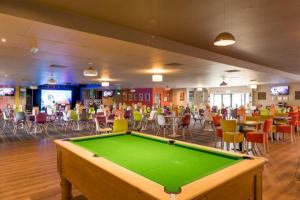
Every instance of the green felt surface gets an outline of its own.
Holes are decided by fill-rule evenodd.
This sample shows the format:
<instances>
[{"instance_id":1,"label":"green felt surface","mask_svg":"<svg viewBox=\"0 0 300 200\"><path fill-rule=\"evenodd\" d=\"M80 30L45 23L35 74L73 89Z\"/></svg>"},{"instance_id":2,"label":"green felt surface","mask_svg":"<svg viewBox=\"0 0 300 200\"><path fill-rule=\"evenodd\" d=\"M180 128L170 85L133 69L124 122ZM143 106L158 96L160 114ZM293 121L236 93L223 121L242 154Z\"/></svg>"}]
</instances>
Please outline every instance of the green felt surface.
<instances>
[{"instance_id":1,"label":"green felt surface","mask_svg":"<svg viewBox=\"0 0 300 200\"><path fill-rule=\"evenodd\" d=\"M181 186L185 185L200 178L208 175L233 164L239 162L242 158L199 149L185 145L171 145L161 140L157 140L133 134L129 135L122 134L111 136L89 138L91 139L75 140L71 141L71 142L84 148L121 166L149 179L165 187L168 192L173 193L179 192Z\"/></svg>"}]
</instances>

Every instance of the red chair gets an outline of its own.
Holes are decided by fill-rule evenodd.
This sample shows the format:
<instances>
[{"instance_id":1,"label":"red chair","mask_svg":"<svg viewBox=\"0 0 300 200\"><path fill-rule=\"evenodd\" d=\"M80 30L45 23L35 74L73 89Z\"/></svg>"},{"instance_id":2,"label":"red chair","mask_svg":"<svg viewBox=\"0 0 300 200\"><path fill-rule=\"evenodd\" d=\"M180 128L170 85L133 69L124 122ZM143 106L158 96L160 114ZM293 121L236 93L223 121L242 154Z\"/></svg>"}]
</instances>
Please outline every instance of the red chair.
<instances>
[{"instance_id":1,"label":"red chair","mask_svg":"<svg viewBox=\"0 0 300 200\"><path fill-rule=\"evenodd\" d=\"M290 134L291 141L292 143L295 139L295 127L297 127L298 121L298 117L299 119L298 115L294 115L290 116L292 117L290 122L288 123L290 124L278 125L276 127L276 131L277 133L281 133L283 134L283 138L284 138L284 134Z\"/></svg>"},{"instance_id":2,"label":"red chair","mask_svg":"<svg viewBox=\"0 0 300 200\"><path fill-rule=\"evenodd\" d=\"M96 115L96 117L94 118L96 118L98 123L99 123L100 126L105 126L106 124L106 117L103 115Z\"/></svg>"},{"instance_id":3,"label":"red chair","mask_svg":"<svg viewBox=\"0 0 300 200\"><path fill-rule=\"evenodd\" d=\"M46 135L48 135L48 131L47 120L47 114L45 113L38 113L36 116L35 122L37 127L40 127L42 131L44 131Z\"/></svg>"},{"instance_id":4,"label":"red chair","mask_svg":"<svg viewBox=\"0 0 300 200\"><path fill-rule=\"evenodd\" d=\"M220 138L222 143L223 133L221 127L221 121L222 117L217 115L216 115L212 117L213 121L213 123L215 131L215 146L216 148L218 138Z\"/></svg>"},{"instance_id":5,"label":"red chair","mask_svg":"<svg viewBox=\"0 0 300 200\"><path fill-rule=\"evenodd\" d=\"M188 128L190 124L191 116L190 114L185 114L187 115L184 115L179 126L180 127L182 127L182 134L184 140L185 138L185 130L188 129ZM192 137L192 133L190 131L190 133Z\"/></svg>"},{"instance_id":6,"label":"red chair","mask_svg":"<svg viewBox=\"0 0 300 200\"><path fill-rule=\"evenodd\" d=\"M273 121L272 119L266 119L263 126L263 131L261 132L254 131L252 132L247 132L246 137L246 151L248 154L248 146L250 141L252 143L251 146L253 149L254 144L258 143L263 144L264 153L265 152L269 152L268 137L269 133L273 132L272 131L272 127Z\"/></svg>"},{"instance_id":7,"label":"red chair","mask_svg":"<svg viewBox=\"0 0 300 200\"><path fill-rule=\"evenodd\" d=\"M114 118L115 120L115 114L109 114L109 116L107 118L106 122L108 126L113 126Z\"/></svg>"}]
</instances>

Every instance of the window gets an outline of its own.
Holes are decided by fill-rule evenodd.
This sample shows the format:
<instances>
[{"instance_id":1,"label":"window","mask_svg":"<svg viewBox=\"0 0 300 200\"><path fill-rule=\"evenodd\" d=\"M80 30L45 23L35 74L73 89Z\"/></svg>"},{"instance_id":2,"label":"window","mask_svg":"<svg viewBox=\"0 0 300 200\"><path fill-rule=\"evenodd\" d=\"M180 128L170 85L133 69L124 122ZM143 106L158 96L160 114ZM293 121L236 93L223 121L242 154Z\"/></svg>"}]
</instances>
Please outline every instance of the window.
<instances>
[{"instance_id":1,"label":"window","mask_svg":"<svg viewBox=\"0 0 300 200\"><path fill-rule=\"evenodd\" d=\"M225 107L231 107L231 94L224 94L222 95L223 97L222 101L224 106Z\"/></svg>"},{"instance_id":2,"label":"window","mask_svg":"<svg viewBox=\"0 0 300 200\"><path fill-rule=\"evenodd\" d=\"M242 106L246 106L249 104L250 100L250 93L234 93L232 94L210 94L210 102L212 106L216 106L220 109L223 103L224 107L232 107L234 108Z\"/></svg>"},{"instance_id":3,"label":"window","mask_svg":"<svg viewBox=\"0 0 300 200\"><path fill-rule=\"evenodd\" d=\"M216 107L221 108L222 102L222 95L220 94L216 94L218 95L214 95L214 101L213 106L218 106Z\"/></svg>"}]
</instances>

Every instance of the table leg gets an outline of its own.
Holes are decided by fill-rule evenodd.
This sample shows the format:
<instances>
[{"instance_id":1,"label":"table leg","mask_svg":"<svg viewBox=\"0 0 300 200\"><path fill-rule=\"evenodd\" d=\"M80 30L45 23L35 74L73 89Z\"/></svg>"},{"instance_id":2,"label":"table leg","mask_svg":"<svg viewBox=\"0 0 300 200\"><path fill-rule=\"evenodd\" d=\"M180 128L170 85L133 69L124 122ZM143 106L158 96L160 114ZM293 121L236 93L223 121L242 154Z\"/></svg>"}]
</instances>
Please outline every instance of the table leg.
<instances>
[{"instance_id":1,"label":"table leg","mask_svg":"<svg viewBox=\"0 0 300 200\"><path fill-rule=\"evenodd\" d=\"M173 123L173 133L174 139L176 136L176 129L175 125L176 127L175 120L175 116L172 121Z\"/></svg>"},{"instance_id":2,"label":"table leg","mask_svg":"<svg viewBox=\"0 0 300 200\"><path fill-rule=\"evenodd\" d=\"M61 189L61 199L64 200L72 200L72 186L70 182L66 179L63 177L61 177L61 183L60 181Z\"/></svg>"}]
</instances>

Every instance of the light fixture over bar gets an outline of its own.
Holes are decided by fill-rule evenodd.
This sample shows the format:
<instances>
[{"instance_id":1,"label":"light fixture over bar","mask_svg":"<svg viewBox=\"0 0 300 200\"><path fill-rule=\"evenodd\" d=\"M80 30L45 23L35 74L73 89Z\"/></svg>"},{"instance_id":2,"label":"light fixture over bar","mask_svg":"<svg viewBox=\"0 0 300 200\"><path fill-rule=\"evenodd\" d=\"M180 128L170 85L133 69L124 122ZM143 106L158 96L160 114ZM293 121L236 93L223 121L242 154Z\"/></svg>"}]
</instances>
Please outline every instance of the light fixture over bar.
<instances>
[{"instance_id":1,"label":"light fixture over bar","mask_svg":"<svg viewBox=\"0 0 300 200\"><path fill-rule=\"evenodd\" d=\"M106 81L105 81L101 83L101 86L104 87L109 87L110 83Z\"/></svg>"},{"instance_id":2,"label":"light fixture over bar","mask_svg":"<svg viewBox=\"0 0 300 200\"><path fill-rule=\"evenodd\" d=\"M152 81L155 82L162 82L163 80L163 75L161 74L156 74L152 75Z\"/></svg>"},{"instance_id":3,"label":"light fixture over bar","mask_svg":"<svg viewBox=\"0 0 300 200\"><path fill-rule=\"evenodd\" d=\"M231 33L225 32L221 33L216 37L216 38L214 42L214 45L217 46L228 46L234 44L236 41L234 37Z\"/></svg>"}]
</instances>

